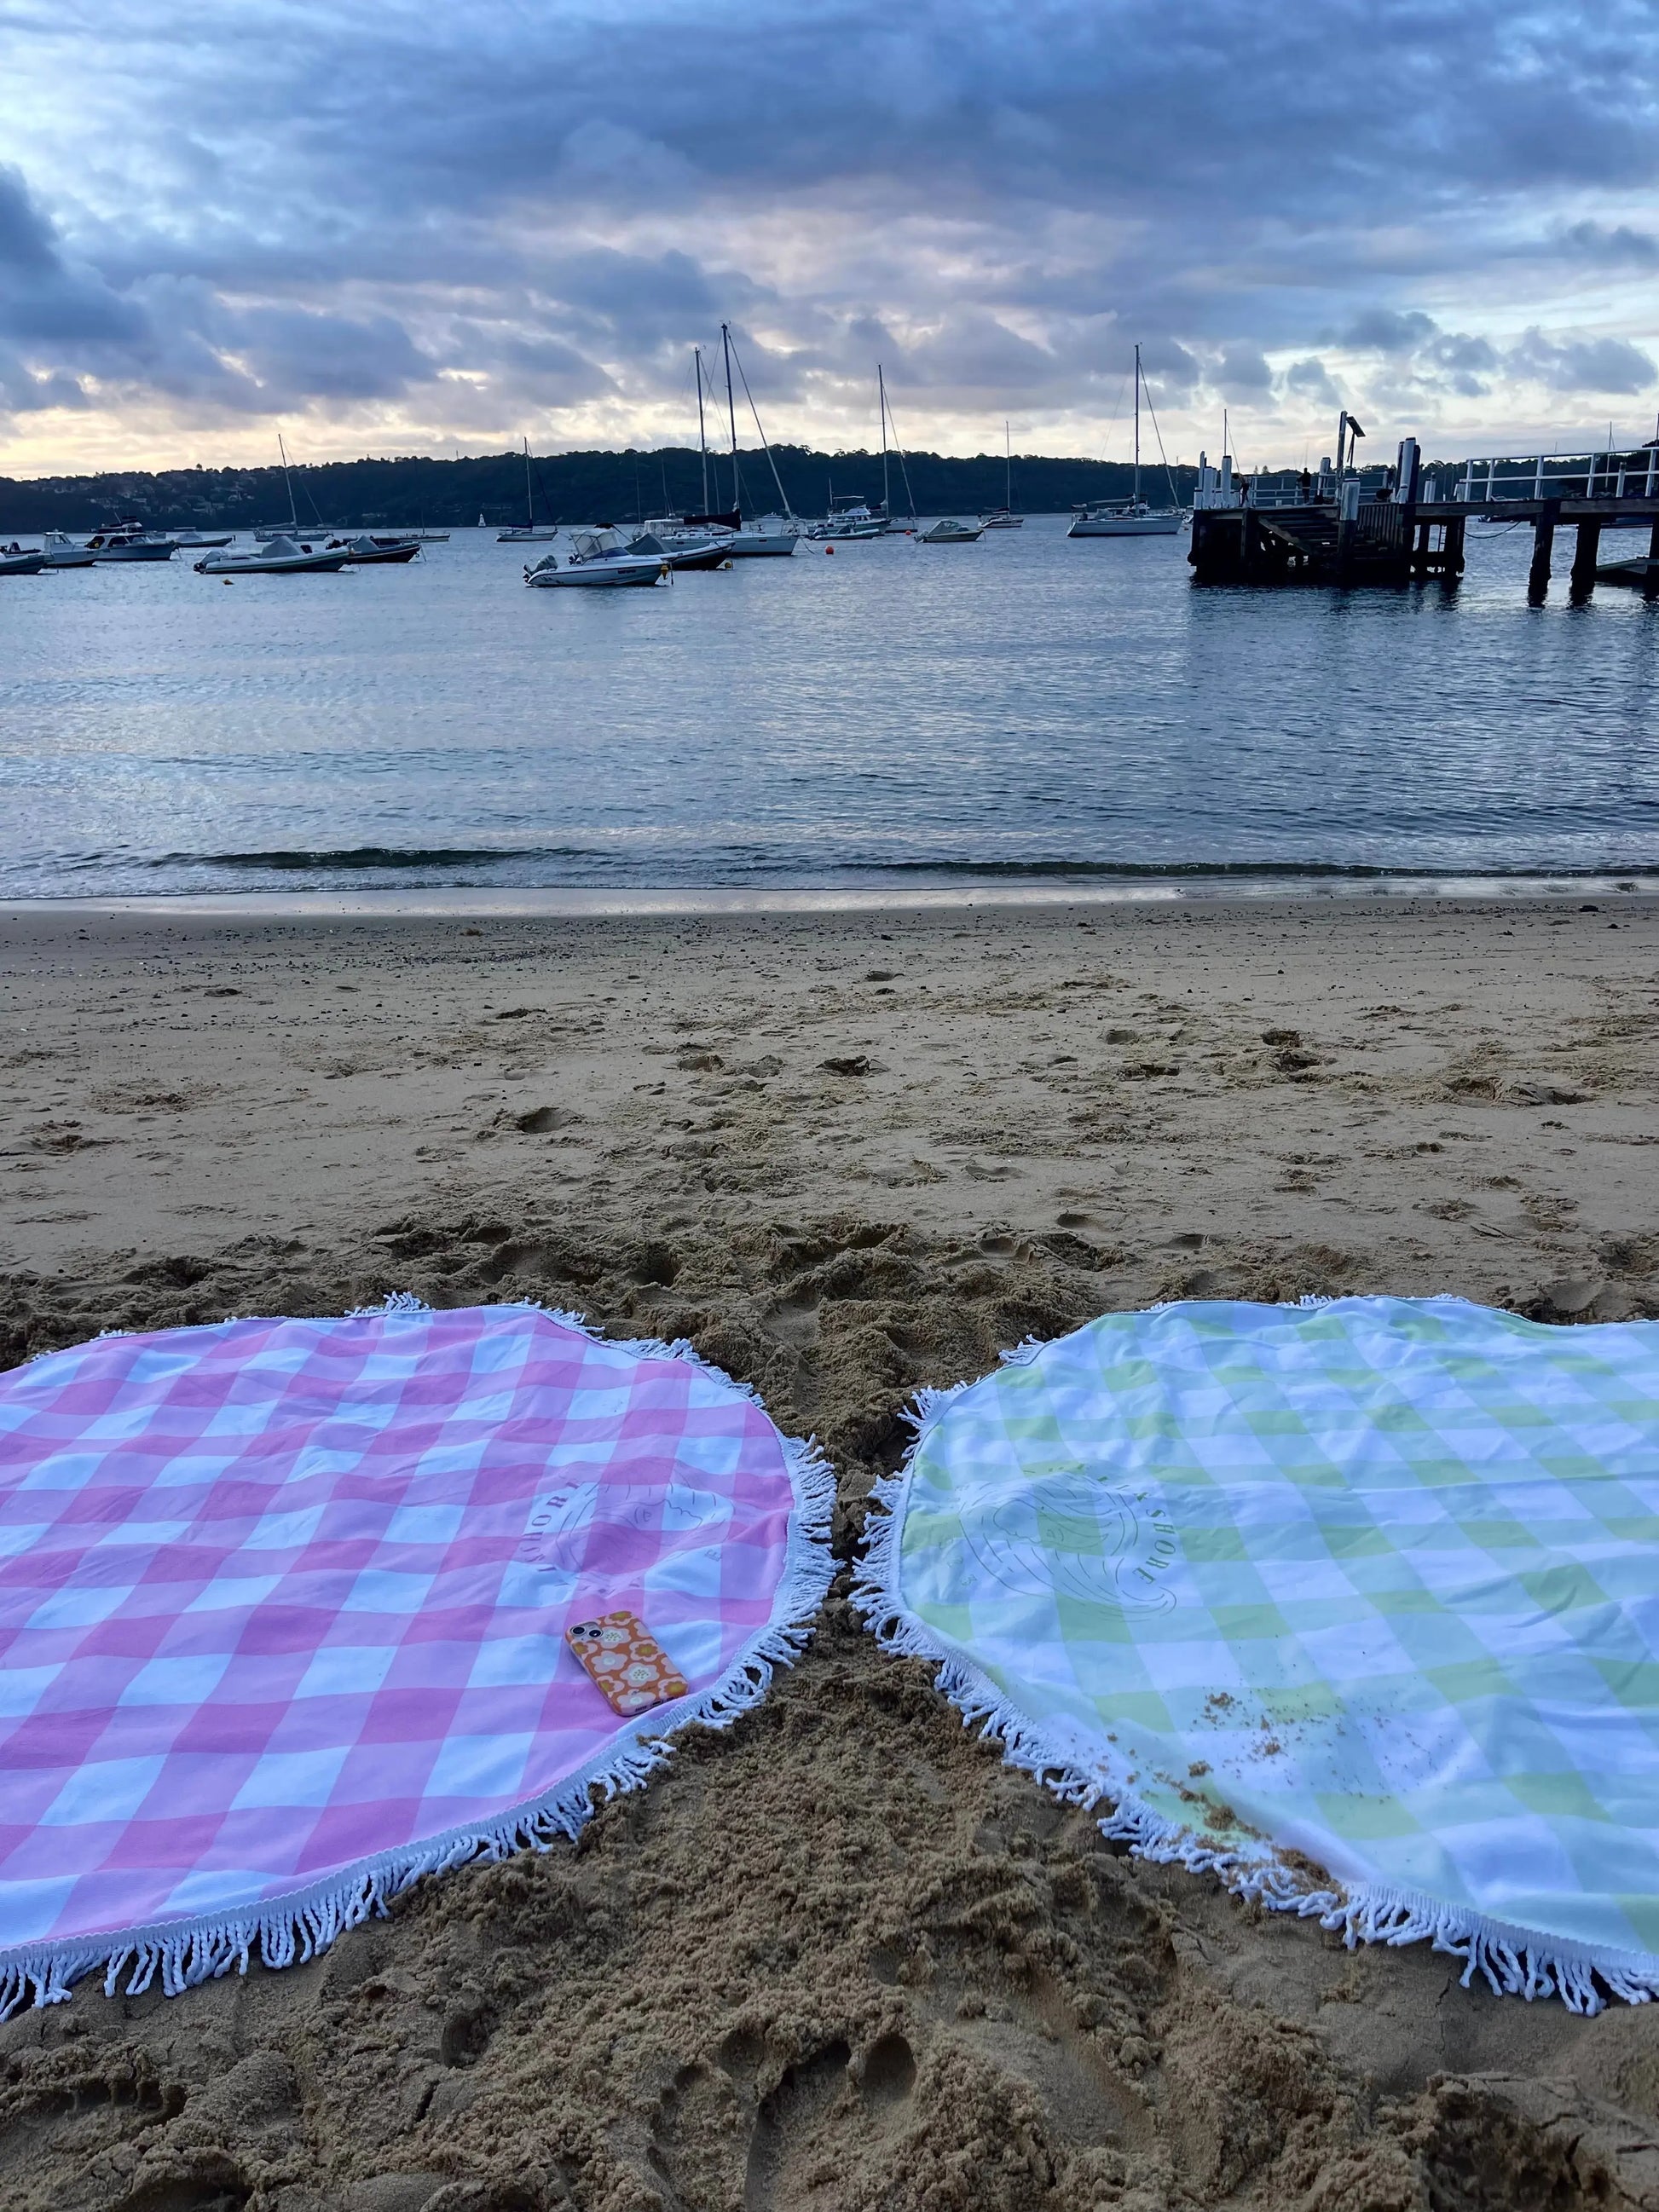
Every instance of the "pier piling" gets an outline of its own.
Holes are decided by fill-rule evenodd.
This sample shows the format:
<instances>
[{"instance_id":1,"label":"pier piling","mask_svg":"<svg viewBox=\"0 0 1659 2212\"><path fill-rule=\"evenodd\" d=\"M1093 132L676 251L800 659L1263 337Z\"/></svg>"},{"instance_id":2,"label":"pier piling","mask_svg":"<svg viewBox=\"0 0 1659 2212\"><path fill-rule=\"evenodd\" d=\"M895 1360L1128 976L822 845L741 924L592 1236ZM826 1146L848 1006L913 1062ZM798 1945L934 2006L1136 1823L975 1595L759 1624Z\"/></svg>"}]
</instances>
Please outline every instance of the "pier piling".
<instances>
[{"instance_id":1,"label":"pier piling","mask_svg":"<svg viewBox=\"0 0 1659 2212\"><path fill-rule=\"evenodd\" d=\"M1596 578L1601 526L1599 519L1582 518L1577 523L1575 552L1570 579L1570 590L1575 598L1587 598L1593 590Z\"/></svg>"},{"instance_id":2,"label":"pier piling","mask_svg":"<svg viewBox=\"0 0 1659 2212\"><path fill-rule=\"evenodd\" d=\"M1554 532L1560 515L1560 501L1554 498L1540 501L1534 523L1534 546L1528 584L1528 595L1530 604L1541 605L1547 597L1552 572L1552 556Z\"/></svg>"}]
</instances>

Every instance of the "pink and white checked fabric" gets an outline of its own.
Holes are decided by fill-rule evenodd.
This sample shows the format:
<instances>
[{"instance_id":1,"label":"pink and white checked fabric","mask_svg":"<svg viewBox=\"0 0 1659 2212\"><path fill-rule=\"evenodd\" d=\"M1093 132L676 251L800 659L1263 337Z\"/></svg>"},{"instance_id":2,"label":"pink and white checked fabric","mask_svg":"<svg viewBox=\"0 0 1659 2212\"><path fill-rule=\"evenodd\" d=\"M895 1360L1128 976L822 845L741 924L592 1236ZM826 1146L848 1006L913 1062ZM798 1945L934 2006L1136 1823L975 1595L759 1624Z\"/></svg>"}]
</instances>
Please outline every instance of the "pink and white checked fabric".
<instances>
[{"instance_id":1,"label":"pink and white checked fabric","mask_svg":"<svg viewBox=\"0 0 1659 2212\"><path fill-rule=\"evenodd\" d=\"M273 1964L316 1947L423 1869L580 1824L590 1781L632 1782L661 1755L640 1745L692 1717L720 1719L763 1691L772 1659L790 1656L828 1582L826 1471L733 1382L665 1349L607 1344L537 1310L508 1307L270 1320L98 1340L0 1376L0 2008L61 1996L76 1972L130 1955L174 1988L245 1959L255 1939ZM570 1622L623 1606L640 1614L690 1686L687 1699L619 1722L563 1642Z\"/></svg>"}]
</instances>

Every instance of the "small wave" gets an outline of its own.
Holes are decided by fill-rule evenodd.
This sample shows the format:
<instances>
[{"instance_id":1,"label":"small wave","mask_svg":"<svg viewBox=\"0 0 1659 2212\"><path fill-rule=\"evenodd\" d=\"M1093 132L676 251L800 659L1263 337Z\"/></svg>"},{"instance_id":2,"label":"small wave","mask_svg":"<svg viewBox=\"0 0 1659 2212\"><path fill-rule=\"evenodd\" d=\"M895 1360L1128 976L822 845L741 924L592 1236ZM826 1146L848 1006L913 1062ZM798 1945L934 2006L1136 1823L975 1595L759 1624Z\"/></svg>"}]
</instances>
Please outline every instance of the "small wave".
<instances>
[{"instance_id":1,"label":"small wave","mask_svg":"<svg viewBox=\"0 0 1659 2212\"><path fill-rule=\"evenodd\" d=\"M171 854L153 857L142 864L151 870L217 868L298 873L337 870L370 871L429 867L480 866L588 860L599 857L581 848L490 848L362 846L338 849L276 849L264 851Z\"/></svg>"}]
</instances>

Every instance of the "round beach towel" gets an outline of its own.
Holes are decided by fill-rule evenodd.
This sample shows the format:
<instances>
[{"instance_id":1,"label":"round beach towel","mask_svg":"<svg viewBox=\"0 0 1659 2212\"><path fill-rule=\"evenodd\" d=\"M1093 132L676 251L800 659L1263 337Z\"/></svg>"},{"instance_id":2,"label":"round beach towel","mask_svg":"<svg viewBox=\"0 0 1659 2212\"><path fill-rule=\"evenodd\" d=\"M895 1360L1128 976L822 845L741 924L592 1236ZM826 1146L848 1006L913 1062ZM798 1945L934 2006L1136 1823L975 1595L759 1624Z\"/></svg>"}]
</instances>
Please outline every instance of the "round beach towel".
<instances>
[{"instance_id":1,"label":"round beach towel","mask_svg":"<svg viewBox=\"0 0 1659 2212\"><path fill-rule=\"evenodd\" d=\"M632 1785L662 1759L664 1734L692 1720L722 1723L764 1693L772 1662L793 1655L828 1583L830 1474L811 1447L785 1441L750 1394L681 1350L596 1340L570 1319L520 1306L433 1312L406 1298L344 1320L256 1320L96 1340L0 1376L0 2012L59 1998L93 1965L175 1990L259 1953L270 1966L307 1956L421 1874L576 1832L594 1785Z\"/></svg>"},{"instance_id":2,"label":"round beach towel","mask_svg":"<svg viewBox=\"0 0 1659 2212\"><path fill-rule=\"evenodd\" d=\"M1556 1328L1457 1301L1370 1298L1293 1308L1202 1302L1103 1318L921 1408L919 1437L903 1474L879 1487L858 1601L889 1649L939 1660L941 1686L1024 1765L1077 1804L1114 1803L1102 1826L1153 1857L1216 1870L1245 1893L1361 1938L1434 1939L1504 1991L1560 1995L1577 2009L1659 1994L1659 1323Z\"/></svg>"}]
</instances>

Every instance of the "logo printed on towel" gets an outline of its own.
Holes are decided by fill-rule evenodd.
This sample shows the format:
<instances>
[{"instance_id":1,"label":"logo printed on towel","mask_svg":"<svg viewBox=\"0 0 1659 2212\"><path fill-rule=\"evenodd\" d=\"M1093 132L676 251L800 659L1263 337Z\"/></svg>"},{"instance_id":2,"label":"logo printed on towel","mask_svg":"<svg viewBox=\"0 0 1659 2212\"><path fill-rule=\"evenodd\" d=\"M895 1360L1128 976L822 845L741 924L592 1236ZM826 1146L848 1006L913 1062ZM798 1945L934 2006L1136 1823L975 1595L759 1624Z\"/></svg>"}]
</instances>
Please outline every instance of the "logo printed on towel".
<instances>
[{"instance_id":1,"label":"logo printed on towel","mask_svg":"<svg viewBox=\"0 0 1659 2212\"><path fill-rule=\"evenodd\" d=\"M518 1548L519 1559L568 1575L580 1572L594 1524L643 1535L670 1537L703 1530L715 1541L731 1515L730 1501L713 1492L672 1482L663 1486L584 1482L538 1495L532 1503L526 1534Z\"/></svg>"},{"instance_id":2,"label":"logo printed on towel","mask_svg":"<svg viewBox=\"0 0 1659 2212\"><path fill-rule=\"evenodd\" d=\"M1073 1462L1017 1484L970 1485L962 1495L958 1509L965 1543L987 1574L1015 1593L1048 1590L1085 1602L1137 1612L1167 1612L1176 1601L1164 1578L1181 1555L1179 1543L1160 1486L1149 1480L1130 1486L1111 1486L1091 1476L1083 1464Z\"/></svg>"}]
</instances>

